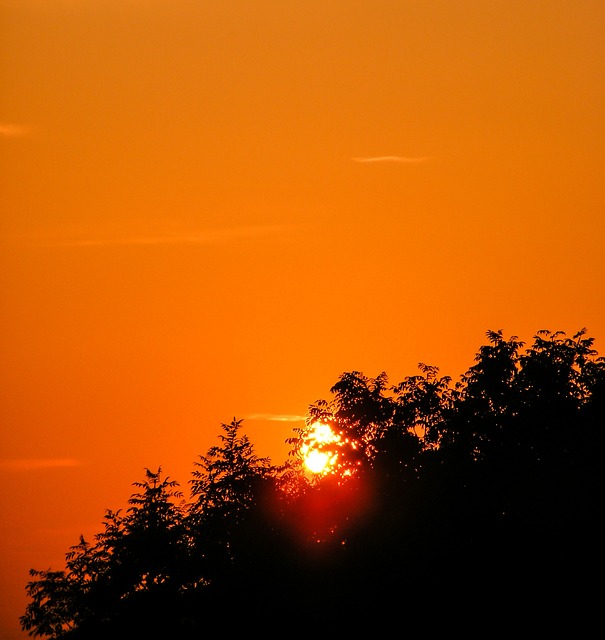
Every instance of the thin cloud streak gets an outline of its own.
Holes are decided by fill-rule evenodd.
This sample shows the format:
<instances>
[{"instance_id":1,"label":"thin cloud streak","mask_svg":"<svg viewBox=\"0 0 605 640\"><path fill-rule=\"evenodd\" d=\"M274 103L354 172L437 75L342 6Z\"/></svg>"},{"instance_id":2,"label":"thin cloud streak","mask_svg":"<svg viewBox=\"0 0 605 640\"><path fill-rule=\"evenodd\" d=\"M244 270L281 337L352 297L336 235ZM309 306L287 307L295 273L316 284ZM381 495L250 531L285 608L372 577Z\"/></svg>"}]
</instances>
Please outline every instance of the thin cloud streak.
<instances>
[{"instance_id":1,"label":"thin cloud streak","mask_svg":"<svg viewBox=\"0 0 605 640\"><path fill-rule=\"evenodd\" d=\"M353 157L352 160L358 163L387 163L410 164L414 164L426 162L431 158L427 157L414 157L392 156L377 156L373 157Z\"/></svg>"},{"instance_id":2,"label":"thin cloud streak","mask_svg":"<svg viewBox=\"0 0 605 640\"><path fill-rule=\"evenodd\" d=\"M15 124L9 123L0 123L0 136L13 138L16 137L22 137L27 135L30 133L30 129L22 125Z\"/></svg>"},{"instance_id":3,"label":"thin cloud streak","mask_svg":"<svg viewBox=\"0 0 605 640\"><path fill-rule=\"evenodd\" d=\"M32 471L63 468L71 468L81 466L85 463L74 458L51 458L49 459L22 459L0 460L0 469L7 471Z\"/></svg>"},{"instance_id":4,"label":"thin cloud streak","mask_svg":"<svg viewBox=\"0 0 605 640\"><path fill-rule=\"evenodd\" d=\"M75 240L60 240L45 243L45 246L67 247L135 246L174 245L186 244L195 245L217 245L242 240L250 240L282 235L292 227L280 225L273 226L253 226L225 229L208 230L197 232L170 235L94 238Z\"/></svg>"},{"instance_id":5,"label":"thin cloud streak","mask_svg":"<svg viewBox=\"0 0 605 640\"><path fill-rule=\"evenodd\" d=\"M250 420L261 420L283 422L302 422L306 420L305 416L284 414L253 414L246 417Z\"/></svg>"}]
</instances>

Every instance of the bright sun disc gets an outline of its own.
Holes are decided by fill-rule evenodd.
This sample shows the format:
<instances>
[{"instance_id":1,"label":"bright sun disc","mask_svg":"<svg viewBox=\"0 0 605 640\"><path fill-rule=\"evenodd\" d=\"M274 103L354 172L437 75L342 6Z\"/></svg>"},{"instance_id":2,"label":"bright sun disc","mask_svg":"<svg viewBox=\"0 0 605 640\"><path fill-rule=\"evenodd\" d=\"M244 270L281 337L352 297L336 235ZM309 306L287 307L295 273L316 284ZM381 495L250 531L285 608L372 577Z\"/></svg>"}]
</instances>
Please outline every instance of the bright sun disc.
<instances>
[{"instance_id":1,"label":"bright sun disc","mask_svg":"<svg viewBox=\"0 0 605 640\"><path fill-rule=\"evenodd\" d=\"M315 473L319 473L325 470L329 463L330 458L328 454L324 452L313 450L308 453L305 458L305 465L311 472Z\"/></svg>"},{"instance_id":2,"label":"bright sun disc","mask_svg":"<svg viewBox=\"0 0 605 640\"><path fill-rule=\"evenodd\" d=\"M307 436L305 444L301 447L301 451L305 465L309 471L316 474L325 472L335 465L337 454L322 450L322 445L337 443L340 441L340 437L333 432L329 426L321 423L316 423Z\"/></svg>"}]
</instances>

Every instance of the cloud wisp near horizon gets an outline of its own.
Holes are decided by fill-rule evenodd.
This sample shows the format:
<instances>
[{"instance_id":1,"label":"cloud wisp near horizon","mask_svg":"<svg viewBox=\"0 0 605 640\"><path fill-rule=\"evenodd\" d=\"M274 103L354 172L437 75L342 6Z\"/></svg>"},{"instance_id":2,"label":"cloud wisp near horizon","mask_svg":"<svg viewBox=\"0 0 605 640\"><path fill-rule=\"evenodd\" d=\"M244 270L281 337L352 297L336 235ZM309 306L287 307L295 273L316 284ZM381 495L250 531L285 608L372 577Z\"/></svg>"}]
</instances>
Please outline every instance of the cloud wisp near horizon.
<instances>
[{"instance_id":1,"label":"cloud wisp near horizon","mask_svg":"<svg viewBox=\"0 0 605 640\"><path fill-rule=\"evenodd\" d=\"M0 460L0 469L7 471L32 471L63 468L69 468L83 466L85 462L72 458L21 458L19 459L10 459Z\"/></svg>"},{"instance_id":2,"label":"cloud wisp near horizon","mask_svg":"<svg viewBox=\"0 0 605 640\"><path fill-rule=\"evenodd\" d=\"M426 156L416 157L409 157L393 155L386 155L384 156L369 156L353 157L352 161L359 163L365 163L369 164L374 163L383 163L406 164L417 164L427 162L430 158Z\"/></svg>"},{"instance_id":3,"label":"cloud wisp near horizon","mask_svg":"<svg viewBox=\"0 0 605 640\"><path fill-rule=\"evenodd\" d=\"M302 422L306 420L305 416L286 414L257 413L246 416L246 419L253 420L261 420L283 422Z\"/></svg>"},{"instance_id":4,"label":"cloud wisp near horizon","mask_svg":"<svg viewBox=\"0 0 605 640\"><path fill-rule=\"evenodd\" d=\"M12 123L0 123L0 136L10 138L22 137L28 135L31 131L29 127L23 125Z\"/></svg>"},{"instance_id":5,"label":"cloud wisp near horizon","mask_svg":"<svg viewBox=\"0 0 605 640\"><path fill-rule=\"evenodd\" d=\"M63 248L76 247L131 246L175 245L183 244L196 245L218 245L231 242L261 239L273 239L286 237L293 229L293 225L258 225L256 226L243 226L228 228L209 229L198 231L183 231L170 234L157 233L139 234L127 234L102 236L92 233L88 235L82 234L78 237L65 238L65 236L57 235L51 238L29 238L28 245Z\"/></svg>"}]
</instances>

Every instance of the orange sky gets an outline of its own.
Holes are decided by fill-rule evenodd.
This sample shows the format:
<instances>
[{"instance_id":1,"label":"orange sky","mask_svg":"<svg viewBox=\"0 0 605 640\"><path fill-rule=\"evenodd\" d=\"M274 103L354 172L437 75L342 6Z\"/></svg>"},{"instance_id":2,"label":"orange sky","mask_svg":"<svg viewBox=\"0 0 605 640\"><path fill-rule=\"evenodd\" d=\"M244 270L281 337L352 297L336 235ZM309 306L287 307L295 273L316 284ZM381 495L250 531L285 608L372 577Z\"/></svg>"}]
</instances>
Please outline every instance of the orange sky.
<instances>
[{"instance_id":1,"label":"orange sky","mask_svg":"<svg viewBox=\"0 0 605 640\"><path fill-rule=\"evenodd\" d=\"M259 454L283 462L293 422L278 418L304 416L310 402L325 397L340 373L356 369L373 376L385 370L394 383L416 372L420 360L456 378L469 367L489 328L529 340L541 328L574 332L585 326L605 355L605 3L600 0L365 0L0 0L0 209L0 468L4 485L0 497L0 637L21 638L17 618L23 611L28 568L62 568L68 546L100 530L105 509L122 507L145 468L161 466L186 489L196 457L216 442L221 423L240 417Z\"/></svg>"}]
</instances>

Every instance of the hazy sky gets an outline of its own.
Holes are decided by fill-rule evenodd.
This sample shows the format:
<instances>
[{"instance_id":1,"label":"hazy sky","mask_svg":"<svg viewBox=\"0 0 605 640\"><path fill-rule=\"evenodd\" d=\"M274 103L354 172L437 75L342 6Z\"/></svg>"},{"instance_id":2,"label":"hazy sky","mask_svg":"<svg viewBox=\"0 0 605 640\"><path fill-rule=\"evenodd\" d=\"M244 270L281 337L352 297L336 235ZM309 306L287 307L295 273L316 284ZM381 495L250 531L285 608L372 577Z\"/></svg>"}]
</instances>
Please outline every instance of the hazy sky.
<instances>
[{"instance_id":1,"label":"hazy sky","mask_svg":"<svg viewBox=\"0 0 605 640\"><path fill-rule=\"evenodd\" d=\"M217 441L221 423L240 417L259 454L281 463L287 454L284 441L312 401L326 397L342 371L358 370L373 376L385 370L394 383L416 372L420 360L457 379L470 365L489 328L529 341L540 328L573 332L585 327L605 354L605 3L601 0L228 0L0 0L0 416L1 420L0 637L20 639L17 618L23 611L28 568L62 568L67 547L101 529L104 509L122 507L146 467L161 467L186 490L195 459Z\"/></svg>"}]
</instances>

